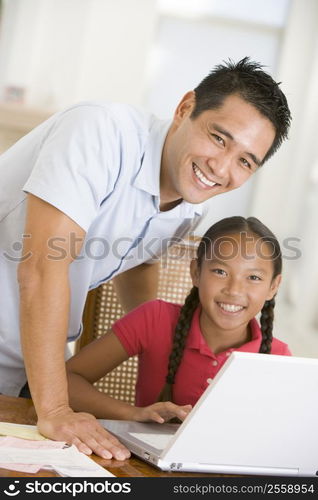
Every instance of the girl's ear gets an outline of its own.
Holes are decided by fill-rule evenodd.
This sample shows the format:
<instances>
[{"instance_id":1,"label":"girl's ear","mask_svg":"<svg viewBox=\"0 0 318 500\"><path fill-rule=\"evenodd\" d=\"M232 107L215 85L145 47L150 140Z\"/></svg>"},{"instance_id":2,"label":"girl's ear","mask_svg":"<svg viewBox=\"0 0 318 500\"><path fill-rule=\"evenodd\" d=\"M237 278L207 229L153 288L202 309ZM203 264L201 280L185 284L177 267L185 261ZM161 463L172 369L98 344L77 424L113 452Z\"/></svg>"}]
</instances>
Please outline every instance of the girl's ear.
<instances>
[{"instance_id":1,"label":"girl's ear","mask_svg":"<svg viewBox=\"0 0 318 500\"><path fill-rule=\"evenodd\" d=\"M280 274L273 279L271 284L269 293L266 299L266 300L270 300L275 296L280 285L282 279L282 275Z\"/></svg>"},{"instance_id":2,"label":"girl's ear","mask_svg":"<svg viewBox=\"0 0 318 500\"><path fill-rule=\"evenodd\" d=\"M192 259L190 265L190 273L192 281L193 286L194 286L198 287L199 279L199 272L198 263L197 259Z\"/></svg>"}]
</instances>

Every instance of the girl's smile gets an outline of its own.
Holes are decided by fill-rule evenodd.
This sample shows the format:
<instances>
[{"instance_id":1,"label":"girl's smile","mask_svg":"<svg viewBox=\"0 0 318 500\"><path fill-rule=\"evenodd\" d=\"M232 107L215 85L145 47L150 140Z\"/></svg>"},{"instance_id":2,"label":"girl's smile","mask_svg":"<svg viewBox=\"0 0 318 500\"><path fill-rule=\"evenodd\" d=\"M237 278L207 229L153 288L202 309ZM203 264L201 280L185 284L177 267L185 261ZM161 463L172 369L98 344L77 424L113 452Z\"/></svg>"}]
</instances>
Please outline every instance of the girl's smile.
<instances>
[{"instance_id":1,"label":"girl's smile","mask_svg":"<svg viewBox=\"0 0 318 500\"><path fill-rule=\"evenodd\" d=\"M217 304L225 314L236 314L241 312L245 307L240 305L235 304L231 304L222 302L217 302Z\"/></svg>"}]
</instances>

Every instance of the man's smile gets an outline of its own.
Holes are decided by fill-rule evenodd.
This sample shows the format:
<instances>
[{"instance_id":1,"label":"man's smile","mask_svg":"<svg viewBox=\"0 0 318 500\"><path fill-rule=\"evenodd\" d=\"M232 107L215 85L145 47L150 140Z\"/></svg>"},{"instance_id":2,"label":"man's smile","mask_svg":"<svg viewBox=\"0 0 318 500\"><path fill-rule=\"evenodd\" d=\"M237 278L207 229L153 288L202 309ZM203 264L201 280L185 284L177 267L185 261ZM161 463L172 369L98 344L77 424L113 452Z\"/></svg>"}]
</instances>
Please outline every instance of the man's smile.
<instances>
[{"instance_id":1,"label":"man's smile","mask_svg":"<svg viewBox=\"0 0 318 500\"><path fill-rule=\"evenodd\" d=\"M221 185L208 179L194 162L192 163L192 167L195 177L206 187L211 188L215 186L219 186Z\"/></svg>"}]
</instances>

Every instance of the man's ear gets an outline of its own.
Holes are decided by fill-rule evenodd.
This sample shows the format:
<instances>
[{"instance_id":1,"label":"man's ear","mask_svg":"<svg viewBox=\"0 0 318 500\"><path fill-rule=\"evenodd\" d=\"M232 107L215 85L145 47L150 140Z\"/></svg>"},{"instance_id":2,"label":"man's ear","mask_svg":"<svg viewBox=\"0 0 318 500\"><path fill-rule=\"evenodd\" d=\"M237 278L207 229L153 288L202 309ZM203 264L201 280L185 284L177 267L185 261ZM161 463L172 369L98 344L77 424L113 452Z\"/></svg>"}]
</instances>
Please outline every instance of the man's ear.
<instances>
[{"instance_id":1,"label":"man's ear","mask_svg":"<svg viewBox=\"0 0 318 500\"><path fill-rule=\"evenodd\" d=\"M192 281L193 286L194 286L198 287L199 283L199 272L198 263L197 259L192 259L190 265L190 273Z\"/></svg>"},{"instance_id":2,"label":"man's ear","mask_svg":"<svg viewBox=\"0 0 318 500\"><path fill-rule=\"evenodd\" d=\"M271 300L276 294L280 285L282 279L282 275L280 274L273 279L271 284L269 293L266 299L267 300Z\"/></svg>"},{"instance_id":3,"label":"man's ear","mask_svg":"<svg viewBox=\"0 0 318 500\"><path fill-rule=\"evenodd\" d=\"M195 92L193 91L189 91L184 95L182 99L179 103L175 111L174 116L174 123L179 124L183 119L191 114L195 106L196 99L195 98Z\"/></svg>"}]
</instances>

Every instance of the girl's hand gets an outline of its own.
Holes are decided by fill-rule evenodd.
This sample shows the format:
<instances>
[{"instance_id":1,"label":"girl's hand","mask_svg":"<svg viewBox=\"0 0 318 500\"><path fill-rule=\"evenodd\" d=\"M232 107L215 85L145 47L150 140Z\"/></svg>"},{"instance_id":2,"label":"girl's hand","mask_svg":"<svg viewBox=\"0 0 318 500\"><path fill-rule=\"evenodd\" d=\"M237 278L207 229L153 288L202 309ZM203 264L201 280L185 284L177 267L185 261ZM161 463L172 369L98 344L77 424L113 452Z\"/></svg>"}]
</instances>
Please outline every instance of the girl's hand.
<instances>
[{"instance_id":1,"label":"girl's hand","mask_svg":"<svg viewBox=\"0 0 318 500\"><path fill-rule=\"evenodd\" d=\"M152 405L145 407L140 407L136 408L136 411L133 416L133 420L141 422L145 422L152 421L159 423L163 423L172 419L176 417L183 421L187 416L193 407L190 405L179 406L169 401L167 402L158 402Z\"/></svg>"}]
</instances>

